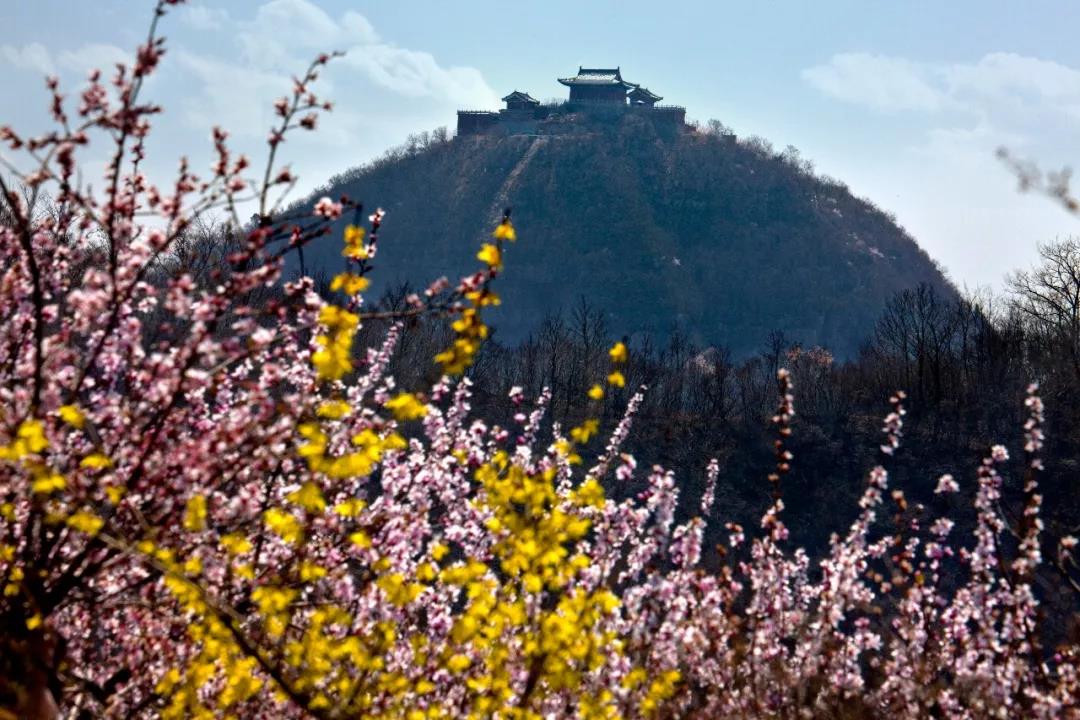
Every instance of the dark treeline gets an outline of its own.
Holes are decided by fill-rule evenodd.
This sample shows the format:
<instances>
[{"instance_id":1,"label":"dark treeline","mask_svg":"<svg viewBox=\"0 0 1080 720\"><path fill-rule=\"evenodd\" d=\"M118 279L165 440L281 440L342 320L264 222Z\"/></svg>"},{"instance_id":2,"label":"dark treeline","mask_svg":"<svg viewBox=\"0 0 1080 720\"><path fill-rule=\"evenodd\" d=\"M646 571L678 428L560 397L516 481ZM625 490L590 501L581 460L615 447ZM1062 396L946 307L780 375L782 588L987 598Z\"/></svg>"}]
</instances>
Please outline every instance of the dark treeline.
<instances>
[{"instance_id":1,"label":"dark treeline","mask_svg":"<svg viewBox=\"0 0 1080 720\"><path fill-rule=\"evenodd\" d=\"M821 500L836 508L837 491L854 498L862 489L861 474L876 457L880 423L890 394L900 388L908 393L904 449L893 468L911 489L932 488L940 473L951 472L960 477L971 470L992 442L1011 444L1019 461L1024 389L1029 381L1039 381L1049 408L1051 463L1071 456L1077 416L1072 400L1080 379L1071 362L1070 351L1025 321L1011 301L1007 311L995 309L987 298L942 299L932 288L922 286L899 294L889 303L873 335L855 361L837 362L825 348L805 348L779 331L766 338L760 353L738 363L722 348L698 348L676 329L662 347L645 340L632 346L625 390L610 393L604 402L606 426L616 424L634 387L648 386L627 448L642 459L678 470L683 478L698 476L710 457L721 458L735 501L729 509L756 509L772 492L762 481L772 458L770 420L776 406L776 369L786 366L793 374L798 412L792 448L799 451L786 490L804 501ZM552 417L567 426L583 419L588 405L583 390L608 372L607 350L615 339L608 333L602 314L583 303L571 315L547 317L525 342L509 347L489 342L471 372L480 416L509 422L506 394L517 384L533 396L550 387ZM422 387L435 371L428 358L445 340L445 332L436 325L415 325L404 334L393 371L402 383ZM365 331L373 342L383 328L370 324ZM1049 467L1046 482L1056 473Z\"/></svg>"}]
</instances>

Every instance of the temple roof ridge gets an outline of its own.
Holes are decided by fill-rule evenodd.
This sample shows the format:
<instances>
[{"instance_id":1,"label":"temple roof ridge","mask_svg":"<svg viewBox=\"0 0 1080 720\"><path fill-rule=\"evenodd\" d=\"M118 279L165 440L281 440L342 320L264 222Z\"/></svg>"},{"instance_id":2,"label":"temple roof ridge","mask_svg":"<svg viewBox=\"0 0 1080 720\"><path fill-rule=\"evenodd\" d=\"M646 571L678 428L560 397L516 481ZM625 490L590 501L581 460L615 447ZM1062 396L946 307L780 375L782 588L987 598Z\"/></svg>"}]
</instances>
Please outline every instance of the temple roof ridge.
<instances>
[{"instance_id":1,"label":"temple roof ridge","mask_svg":"<svg viewBox=\"0 0 1080 720\"><path fill-rule=\"evenodd\" d=\"M565 78L559 78L558 82L566 86L583 85L597 85L620 86L630 90L639 86L624 80L621 75L621 67L609 68L587 68L579 65L579 70L576 76Z\"/></svg>"}]
</instances>

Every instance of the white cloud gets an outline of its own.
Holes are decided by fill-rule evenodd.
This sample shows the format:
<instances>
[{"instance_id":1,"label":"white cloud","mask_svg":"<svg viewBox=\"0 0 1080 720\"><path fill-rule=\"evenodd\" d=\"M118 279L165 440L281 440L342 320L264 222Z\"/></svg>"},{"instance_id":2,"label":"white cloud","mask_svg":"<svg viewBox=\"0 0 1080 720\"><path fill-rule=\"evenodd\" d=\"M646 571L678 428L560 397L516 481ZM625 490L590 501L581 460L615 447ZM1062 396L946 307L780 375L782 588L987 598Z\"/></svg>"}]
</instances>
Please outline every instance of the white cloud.
<instances>
[{"instance_id":1,"label":"white cloud","mask_svg":"<svg viewBox=\"0 0 1080 720\"><path fill-rule=\"evenodd\" d=\"M107 44L86 44L73 51L63 51L58 55L57 64L63 68L79 74L85 74L94 69L100 69L106 77L110 76L116 64L122 63L130 67L133 63L133 58L130 53L116 46Z\"/></svg>"},{"instance_id":2,"label":"white cloud","mask_svg":"<svg viewBox=\"0 0 1080 720\"><path fill-rule=\"evenodd\" d=\"M200 82L203 97L197 105L189 106L188 118L204 126L208 117L233 120L241 132L253 130L250 120L264 116L248 107L256 101L265 106L291 86L288 79L322 51L345 50L345 59L335 61L320 81L321 93L335 97L334 80L354 86L360 79L403 99L430 99L440 106L495 107L499 98L475 67L444 66L429 52L401 47L382 39L365 15L349 9L337 20L307 0L271 0L258 7L252 20L233 19L225 9L196 5L184 7L179 17L187 27L201 32L216 30L236 38L243 56L242 63L184 49L174 50L181 66ZM92 43L52 56L47 47L37 42L22 46L0 45L0 61L21 69L49 75L61 70L83 75L95 67L109 74L116 63L131 64L132 54L114 45Z\"/></svg>"},{"instance_id":3,"label":"white cloud","mask_svg":"<svg viewBox=\"0 0 1080 720\"><path fill-rule=\"evenodd\" d=\"M287 76L192 53L186 50L178 50L174 59L188 76L197 81L201 88L202 97L184 99L185 115L190 125L207 130L215 124L234 132L263 136L268 133L272 122L272 101L292 88Z\"/></svg>"},{"instance_id":4,"label":"white cloud","mask_svg":"<svg viewBox=\"0 0 1080 720\"><path fill-rule=\"evenodd\" d=\"M130 66L133 57L130 53L114 45L93 43L84 45L74 50L62 50L54 60L49 50L42 44L34 42L20 48L9 45L0 45L0 59L17 68L39 74L56 74L57 70L69 71L81 75L86 74L89 70L98 68L108 75L117 63L124 63Z\"/></svg>"},{"instance_id":5,"label":"white cloud","mask_svg":"<svg viewBox=\"0 0 1080 720\"><path fill-rule=\"evenodd\" d=\"M350 10L343 15L341 26L346 35L355 42L362 44L373 44L379 42L380 39L374 28L366 17L357 12Z\"/></svg>"},{"instance_id":6,"label":"white cloud","mask_svg":"<svg viewBox=\"0 0 1080 720\"><path fill-rule=\"evenodd\" d=\"M238 36L246 58L250 64L261 69L294 71L318 52L330 50L343 50L346 58L335 63L359 71L362 77L384 89L408 98L430 98L468 107L489 107L498 104L498 96L487 84L478 70L470 67L443 66L428 52L400 47L382 39L364 15L350 9L338 21L307 0L272 0L260 7L252 21L239 24Z\"/></svg>"},{"instance_id":7,"label":"white cloud","mask_svg":"<svg viewBox=\"0 0 1080 720\"><path fill-rule=\"evenodd\" d=\"M180 20L186 25L196 30L209 32L223 29L229 22L230 18L227 10L220 8L210 8L203 5L189 5L181 7Z\"/></svg>"},{"instance_id":8,"label":"white cloud","mask_svg":"<svg viewBox=\"0 0 1080 720\"><path fill-rule=\"evenodd\" d=\"M998 99L1012 95L1039 98L1053 101L1063 99L1080 99L1080 71L1052 61L1009 53L998 52L985 55L975 64L957 64L946 66L942 69L950 93L960 96L970 95Z\"/></svg>"},{"instance_id":9,"label":"white cloud","mask_svg":"<svg viewBox=\"0 0 1080 720\"><path fill-rule=\"evenodd\" d=\"M341 27L326 12L305 0L272 0L259 7L253 20L239 23L238 37L246 59L250 64L267 69L283 69L286 65L290 71L295 71L296 62L307 62L316 51L339 49ZM302 51L298 56L294 51Z\"/></svg>"},{"instance_id":10,"label":"white cloud","mask_svg":"<svg viewBox=\"0 0 1080 720\"><path fill-rule=\"evenodd\" d=\"M1030 118L1033 114L1066 113L1073 117L1080 106L1080 70L1055 62L1013 53L995 52L969 63L922 63L899 57L853 53L836 54L826 63L802 70L803 80L825 95L846 102L882 111L904 110L931 113L950 110L965 112L979 118L1007 115L1015 111L1022 111Z\"/></svg>"},{"instance_id":11,"label":"white cloud","mask_svg":"<svg viewBox=\"0 0 1080 720\"><path fill-rule=\"evenodd\" d=\"M382 39L365 16L350 9L337 20L307 0L271 0L259 6L250 20L221 15L223 34L234 37L242 58L239 62L183 47L174 56L188 78L196 80L198 96L185 101L185 118L190 125L207 129L213 122L250 137L264 137L272 123L271 102L291 89L290 77L305 67L319 52L344 50L345 58L335 60L322 72L315 92L335 102L336 110L322 125L342 142L349 142L348 129L381 124L374 114L385 113L399 117L399 136L390 140L397 143L409 132L447 122L458 107L494 107L499 99L476 68L442 65L431 53L397 46ZM364 101L359 107L351 107L353 99Z\"/></svg>"},{"instance_id":12,"label":"white cloud","mask_svg":"<svg viewBox=\"0 0 1080 720\"><path fill-rule=\"evenodd\" d=\"M20 69L29 70L41 74L50 75L55 73L55 67L48 49L40 43L34 42L21 47L17 47L9 45L0 45L0 57L4 62Z\"/></svg>"},{"instance_id":13,"label":"white cloud","mask_svg":"<svg viewBox=\"0 0 1080 720\"><path fill-rule=\"evenodd\" d=\"M835 54L828 63L805 69L802 73L804 80L823 93L846 102L865 105L883 111L915 110L934 112L949 104L948 97L934 85L933 72L926 66L901 58L861 53Z\"/></svg>"},{"instance_id":14,"label":"white cloud","mask_svg":"<svg viewBox=\"0 0 1080 720\"><path fill-rule=\"evenodd\" d=\"M469 107L492 107L498 103L498 98L486 83L478 70L467 67L442 68L431 54L380 44L352 48L345 56L344 63L363 72L368 78L382 87L405 96L416 97L432 96Z\"/></svg>"}]
</instances>

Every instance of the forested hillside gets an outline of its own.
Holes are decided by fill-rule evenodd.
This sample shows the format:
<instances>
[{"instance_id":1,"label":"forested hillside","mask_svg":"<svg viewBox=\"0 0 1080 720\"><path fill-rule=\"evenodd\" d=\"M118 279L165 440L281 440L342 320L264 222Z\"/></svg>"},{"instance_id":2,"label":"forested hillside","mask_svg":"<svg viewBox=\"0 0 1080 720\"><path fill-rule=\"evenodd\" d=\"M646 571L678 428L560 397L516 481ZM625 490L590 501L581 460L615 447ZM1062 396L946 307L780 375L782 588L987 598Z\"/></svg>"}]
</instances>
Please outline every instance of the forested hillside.
<instances>
[{"instance_id":1,"label":"forested hillside","mask_svg":"<svg viewBox=\"0 0 1080 720\"><path fill-rule=\"evenodd\" d=\"M888 297L925 282L947 298L954 292L933 262L886 213L851 194L843 184L818 177L793 148L778 154L763 140L738 141L719 125L678 130L630 113L619 118L591 118L578 114L553 117L538 135L485 135L448 139L444 132L417 138L373 164L343 174L318 193L375 200L387 209L386 242L376 263L374 296L405 281L420 289L438 276L465 273L473 266L476 243L508 205L526 240L514 248L501 289L505 306L491 315L502 342L518 342L534 332L544 315L569 310L583 300L602 311L612 333L666 339L676 326L699 345L723 345L742 358L758 350L775 329L802 343L827 346L840 357L852 357L869 334ZM331 241L305 248L307 269L331 274L341 266L340 250Z\"/></svg>"}]
</instances>

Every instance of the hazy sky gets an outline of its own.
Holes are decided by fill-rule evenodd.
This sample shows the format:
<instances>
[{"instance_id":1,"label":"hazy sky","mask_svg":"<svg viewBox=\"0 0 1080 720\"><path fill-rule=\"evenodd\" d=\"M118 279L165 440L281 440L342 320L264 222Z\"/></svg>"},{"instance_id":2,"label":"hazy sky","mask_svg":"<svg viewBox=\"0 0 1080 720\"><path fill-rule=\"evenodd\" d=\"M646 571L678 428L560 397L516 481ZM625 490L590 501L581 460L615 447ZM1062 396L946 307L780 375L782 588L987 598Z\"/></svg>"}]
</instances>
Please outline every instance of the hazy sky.
<instances>
[{"instance_id":1,"label":"hazy sky","mask_svg":"<svg viewBox=\"0 0 1080 720\"><path fill-rule=\"evenodd\" d=\"M690 119L719 119L742 135L763 135L779 149L792 144L821 171L840 180L892 213L960 285L998 285L1004 272L1032 261L1035 243L1078 232L1078 222L1042 197L1019 195L1014 179L993 155L1000 145L1049 169L1080 162L1080 5L1069 0L873 2L858 0L695 2L478 1L202 0L172 13L163 23L170 51L147 93L164 106L148 168L161 179L182 152L206 167L209 130L215 120L231 131L239 148L259 156L272 118L270 102L290 87L287 78L322 48L349 51L327 72L320 88L338 105L317 134L285 145L306 190L423 130L453 123L456 108L497 108L499 96L518 88L544 100L565 95L554 78L571 74L581 65L621 65L625 76L688 108ZM124 59L144 35L152 3L135 0L1 0L0 5L0 119L28 132L45 128L44 72L56 73L74 91L88 68Z\"/></svg>"}]
</instances>

